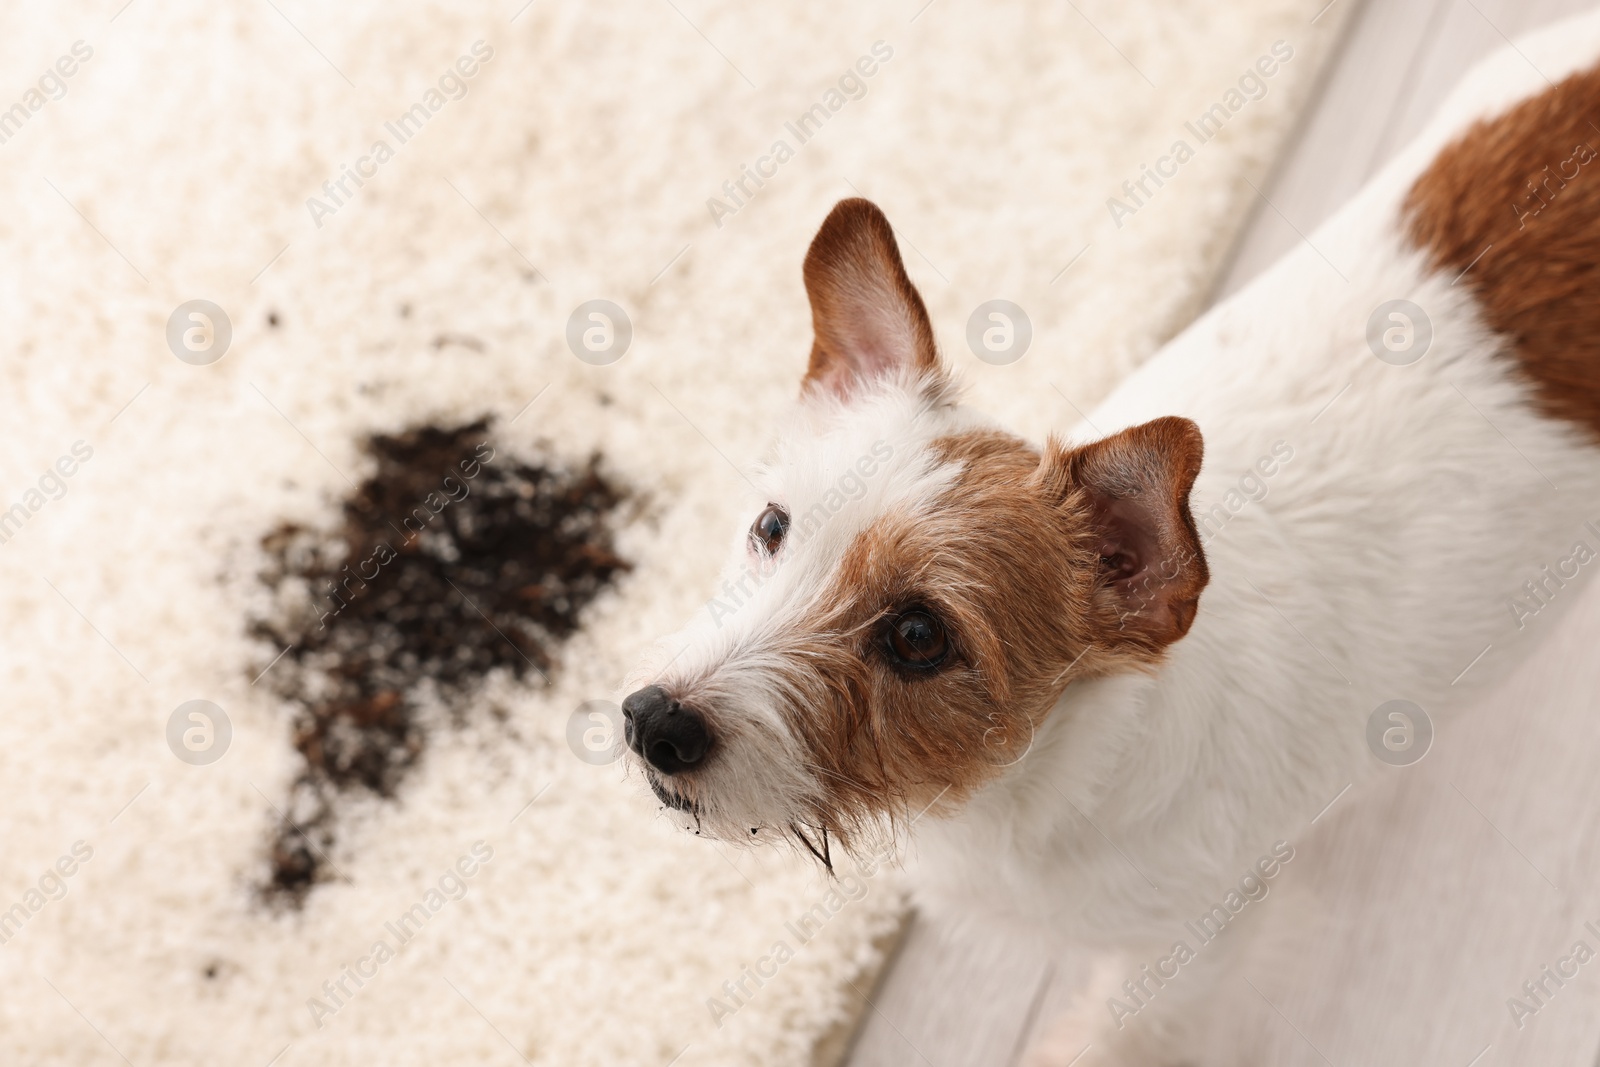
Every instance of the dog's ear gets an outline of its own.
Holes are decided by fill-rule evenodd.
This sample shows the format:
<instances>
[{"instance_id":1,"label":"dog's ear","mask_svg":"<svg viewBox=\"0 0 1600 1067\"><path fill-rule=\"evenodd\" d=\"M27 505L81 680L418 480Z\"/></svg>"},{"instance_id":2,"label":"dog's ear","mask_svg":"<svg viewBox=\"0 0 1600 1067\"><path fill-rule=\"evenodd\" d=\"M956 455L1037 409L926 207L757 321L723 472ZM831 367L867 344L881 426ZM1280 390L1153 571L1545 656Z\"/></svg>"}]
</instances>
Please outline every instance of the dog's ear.
<instances>
[{"instance_id":1,"label":"dog's ear","mask_svg":"<svg viewBox=\"0 0 1600 1067\"><path fill-rule=\"evenodd\" d=\"M861 386L879 378L904 372L938 373L939 365L931 325L922 299L906 274L890 224L881 211L868 200L856 198L840 201L825 219L805 258L803 275L813 315L814 343L802 388L803 394L825 392L847 401Z\"/></svg>"},{"instance_id":2,"label":"dog's ear","mask_svg":"<svg viewBox=\"0 0 1600 1067\"><path fill-rule=\"evenodd\" d=\"M1100 567L1091 609L1105 645L1144 655L1156 654L1188 632L1209 573L1189 504L1190 491L1201 467L1204 440L1194 421L1166 416L1087 445L1071 449L1051 440L1042 459L1039 476L1049 497L1064 504L1071 502L1078 522L1087 519Z\"/></svg>"}]
</instances>

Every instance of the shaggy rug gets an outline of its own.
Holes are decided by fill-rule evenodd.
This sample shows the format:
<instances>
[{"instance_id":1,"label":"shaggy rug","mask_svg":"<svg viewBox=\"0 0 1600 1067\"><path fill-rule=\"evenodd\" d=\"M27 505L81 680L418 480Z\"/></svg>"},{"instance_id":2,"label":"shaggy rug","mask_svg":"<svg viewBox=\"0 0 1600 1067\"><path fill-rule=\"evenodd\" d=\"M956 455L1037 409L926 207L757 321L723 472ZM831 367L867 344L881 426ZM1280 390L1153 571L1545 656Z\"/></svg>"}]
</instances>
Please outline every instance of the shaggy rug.
<instances>
[{"instance_id":1,"label":"shaggy rug","mask_svg":"<svg viewBox=\"0 0 1600 1067\"><path fill-rule=\"evenodd\" d=\"M892 864L842 862L832 882L807 857L713 846L676 827L607 747L624 674L715 591L725 531L753 505L742 474L796 388L810 336L798 265L815 226L838 197L865 194L888 210L947 352L979 403L1028 433L1066 426L1196 310L1349 7L1310 0L1024 3L1003 11L963 0L797 6L781 14L702 0L645 0L601 8L541 0L407 5L266 0L240 5L89 0L0 14L0 219L5 433L0 441L0 674L13 707L0 755L0 1059L9 1064L796 1064L836 1060L902 918Z\"/></svg>"}]
</instances>

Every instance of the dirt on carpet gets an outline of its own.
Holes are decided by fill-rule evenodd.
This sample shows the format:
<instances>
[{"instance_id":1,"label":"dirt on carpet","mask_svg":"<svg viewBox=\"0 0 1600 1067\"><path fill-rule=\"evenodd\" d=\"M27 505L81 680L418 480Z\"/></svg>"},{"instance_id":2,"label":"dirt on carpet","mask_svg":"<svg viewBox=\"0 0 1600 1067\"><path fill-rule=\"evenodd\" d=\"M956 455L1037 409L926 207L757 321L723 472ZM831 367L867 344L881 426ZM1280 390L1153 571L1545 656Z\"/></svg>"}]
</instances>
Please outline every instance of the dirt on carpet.
<instances>
[{"instance_id":1,"label":"dirt on carpet","mask_svg":"<svg viewBox=\"0 0 1600 1067\"><path fill-rule=\"evenodd\" d=\"M290 738L303 763L268 848L268 876L258 888L264 903L298 909L316 884L329 878L340 798L360 793L391 799L426 750L423 705L449 708L448 721L462 722L471 697L485 676L498 669L541 685L553 668L555 647L576 630L581 610L628 565L612 548L616 510L628 494L601 474L598 455L575 465L517 460L491 442L487 419L456 427L420 426L394 436L374 435L365 445L377 468L343 503L342 523L330 531L283 523L261 540L269 561L260 578L279 593L309 591L310 607L251 623L252 634L285 652L264 676L269 686L296 707ZM304 595L288 595L279 600L305 605Z\"/></svg>"}]
</instances>

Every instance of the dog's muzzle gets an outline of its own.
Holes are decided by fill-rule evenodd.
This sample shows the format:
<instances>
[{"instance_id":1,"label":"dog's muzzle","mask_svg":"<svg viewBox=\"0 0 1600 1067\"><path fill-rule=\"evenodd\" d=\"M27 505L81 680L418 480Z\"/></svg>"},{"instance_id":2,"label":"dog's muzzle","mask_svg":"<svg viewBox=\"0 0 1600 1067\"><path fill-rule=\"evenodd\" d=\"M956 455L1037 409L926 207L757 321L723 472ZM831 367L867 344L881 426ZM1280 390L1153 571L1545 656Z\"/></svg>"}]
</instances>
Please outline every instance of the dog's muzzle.
<instances>
[{"instance_id":1,"label":"dog's muzzle","mask_svg":"<svg viewBox=\"0 0 1600 1067\"><path fill-rule=\"evenodd\" d=\"M673 775L692 770L703 762L711 747L712 737L700 713L674 699L661 686L650 686L632 693L622 703L626 741L631 749L662 774Z\"/></svg>"}]
</instances>

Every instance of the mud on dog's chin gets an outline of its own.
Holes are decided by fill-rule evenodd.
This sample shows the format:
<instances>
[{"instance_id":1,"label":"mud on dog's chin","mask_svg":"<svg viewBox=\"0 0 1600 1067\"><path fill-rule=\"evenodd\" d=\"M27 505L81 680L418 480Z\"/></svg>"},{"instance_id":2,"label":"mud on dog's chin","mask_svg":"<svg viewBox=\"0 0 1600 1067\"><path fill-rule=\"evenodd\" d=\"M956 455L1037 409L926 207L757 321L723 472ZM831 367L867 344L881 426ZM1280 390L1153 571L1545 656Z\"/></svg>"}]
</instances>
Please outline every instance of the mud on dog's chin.
<instances>
[{"instance_id":1,"label":"mud on dog's chin","mask_svg":"<svg viewBox=\"0 0 1600 1067\"><path fill-rule=\"evenodd\" d=\"M668 807L677 811L693 814L696 806L693 801L667 788L654 770L645 770L646 777L652 790L659 800Z\"/></svg>"}]
</instances>

